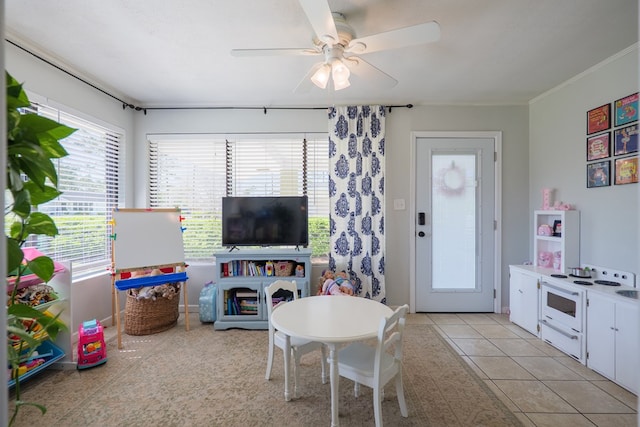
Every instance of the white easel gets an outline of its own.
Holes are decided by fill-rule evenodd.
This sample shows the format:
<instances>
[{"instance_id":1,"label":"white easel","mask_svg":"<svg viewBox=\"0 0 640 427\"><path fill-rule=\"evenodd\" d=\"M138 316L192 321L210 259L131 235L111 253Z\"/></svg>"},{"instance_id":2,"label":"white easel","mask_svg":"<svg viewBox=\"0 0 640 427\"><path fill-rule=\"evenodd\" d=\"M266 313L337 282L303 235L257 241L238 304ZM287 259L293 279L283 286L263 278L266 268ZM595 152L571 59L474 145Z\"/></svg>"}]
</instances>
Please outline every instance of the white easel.
<instances>
[{"instance_id":1,"label":"white easel","mask_svg":"<svg viewBox=\"0 0 640 427\"><path fill-rule=\"evenodd\" d=\"M114 209L111 223L112 231L112 314L117 326L118 349L122 348L120 312L119 300L117 292L147 286L153 286L169 283L182 282L186 330L189 331L188 295L186 283L187 277L185 270L182 220L180 208L173 209ZM147 269L170 269L171 272L162 275L123 279L122 274Z\"/></svg>"}]
</instances>

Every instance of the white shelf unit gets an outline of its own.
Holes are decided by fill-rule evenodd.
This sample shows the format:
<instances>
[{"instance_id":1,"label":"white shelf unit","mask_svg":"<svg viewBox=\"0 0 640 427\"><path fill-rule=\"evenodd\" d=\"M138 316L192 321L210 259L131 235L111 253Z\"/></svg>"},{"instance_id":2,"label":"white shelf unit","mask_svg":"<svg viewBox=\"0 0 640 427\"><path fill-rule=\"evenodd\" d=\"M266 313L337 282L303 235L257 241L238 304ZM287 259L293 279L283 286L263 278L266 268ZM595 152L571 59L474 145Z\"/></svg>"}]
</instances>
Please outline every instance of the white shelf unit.
<instances>
[{"instance_id":1,"label":"white shelf unit","mask_svg":"<svg viewBox=\"0 0 640 427\"><path fill-rule=\"evenodd\" d=\"M75 368L76 364L74 360L72 333L71 292L71 264L64 263L65 269L55 274L48 285L52 287L58 296L57 300L33 307L43 312L48 311L53 315L59 315L59 319L67 326L68 330L59 332L55 341L49 339L45 340L52 343L54 347L43 344L49 350L53 350L53 357L49 356L45 356L45 362L38 367L20 376L20 382L40 373L41 371L50 367L57 369L62 369ZM9 379L8 385L11 387L15 385L15 380Z\"/></svg>"},{"instance_id":2,"label":"white shelf unit","mask_svg":"<svg viewBox=\"0 0 640 427\"><path fill-rule=\"evenodd\" d=\"M534 213L534 250L533 254L535 266L552 268L563 274L567 273L568 268L579 267L580 227L580 211L572 210L565 211L561 210L536 210ZM561 236L553 236L539 235L538 232L541 225L548 225L553 229L555 224L558 220L561 225ZM547 257L551 257L551 265L543 265L540 259L543 252L547 252ZM560 263L553 264L555 254L560 254Z\"/></svg>"},{"instance_id":3,"label":"white shelf unit","mask_svg":"<svg viewBox=\"0 0 640 427\"><path fill-rule=\"evenodd\" d=\"M216 330L232 328L255 329L268 329L268 321L264 288L279 279L292 281L296 282L300 298L309 295L311 271L311 250L307 249L247 249L215 252L217 296L216 298L217 318L214 324ZM251 273L247 267L250 262L254 265L264 266L268 262L290 262L295 264L291 276L268 276ZM244 310L240 307L233 308L236 300L241 304L243 299L251 309ZM230 263L235 263L239 268L234 276L229 273ZM302 266L303 272L302 276L296 276L295 266ZM225 265L227 265L227 275L225 275Z\"/></svg>"}]
</instances>

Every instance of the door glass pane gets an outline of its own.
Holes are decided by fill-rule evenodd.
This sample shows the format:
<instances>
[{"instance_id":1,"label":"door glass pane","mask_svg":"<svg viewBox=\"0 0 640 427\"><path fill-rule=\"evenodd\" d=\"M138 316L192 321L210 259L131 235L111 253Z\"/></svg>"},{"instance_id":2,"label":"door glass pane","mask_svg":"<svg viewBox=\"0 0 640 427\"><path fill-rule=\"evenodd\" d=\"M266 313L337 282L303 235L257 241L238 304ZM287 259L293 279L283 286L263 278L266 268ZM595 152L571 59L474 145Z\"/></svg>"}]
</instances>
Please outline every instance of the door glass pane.
<instances>
[{"instance_id":1,"label":"door glass pane","mask_svg":"<svg viewBox=\"0 0 640 427\"><path fill-rule=\"evenodd\" d=\"M476 290L476 241L477 237L476 202L476 156L472 154L440 154L434 152L432 156L432 245L433 263L432 290Z\"/></svg>"}]
</instances>

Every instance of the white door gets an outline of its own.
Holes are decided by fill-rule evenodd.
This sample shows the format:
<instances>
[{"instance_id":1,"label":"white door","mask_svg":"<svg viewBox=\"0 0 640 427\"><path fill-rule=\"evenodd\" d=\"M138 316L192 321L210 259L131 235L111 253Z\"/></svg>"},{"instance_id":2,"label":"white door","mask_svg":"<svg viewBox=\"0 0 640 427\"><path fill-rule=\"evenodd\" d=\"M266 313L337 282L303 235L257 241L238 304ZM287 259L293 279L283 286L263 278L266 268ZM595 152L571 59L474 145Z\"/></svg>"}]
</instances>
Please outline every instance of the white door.
<instances>
[{"instance_id":1,"label":"white door","mask_svg":"<svg viewBox=\"0 0 640 427\"><path fill-rule=\"evenodd\" d=\"M418 137L416 141L415 248L415 306L417 312L494 312L495 261L494 257L496 241L495 236L495 139L480 137Z\"/></svg>"}]
</instances>

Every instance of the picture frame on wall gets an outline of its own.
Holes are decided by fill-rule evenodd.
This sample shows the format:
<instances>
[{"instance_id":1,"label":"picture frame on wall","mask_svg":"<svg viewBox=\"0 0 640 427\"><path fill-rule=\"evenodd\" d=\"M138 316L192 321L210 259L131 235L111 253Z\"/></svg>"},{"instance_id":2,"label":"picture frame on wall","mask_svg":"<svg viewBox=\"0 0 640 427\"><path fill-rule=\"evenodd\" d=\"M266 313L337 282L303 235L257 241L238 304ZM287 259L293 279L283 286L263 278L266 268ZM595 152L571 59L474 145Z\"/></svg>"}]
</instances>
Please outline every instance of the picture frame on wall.
<instances>
[{"instance_id":1,"label":"picture frame on wall","mask_svg":"<svg viewBox=\"0 0 640 427\"><path fill-rule=\"evenodd\" d=\"M587 111L587 135L594 134L611 128L611 105L612 104L608 103Z\"/></svg>"},{"instance_id":2,"label":"picture frame on wall","mask_svg":"<svg viewBox=\"0 0 640 427\"><path fill-rule=\"evenodd\" d=\"M615 184L618 185L629 184L634 183L638 183L638 156L629 157L621 158L615 160Z\"/></svg>"},{"instance_id":3,"label":"picture frame on wall","mask_svg":"<svg viewBox=\"0 0 640 427\"><path fill-rule=\"evenodd\" d=\"M610 157L610 148L611 132L606 132L606 133L595 135L587 138L587 161L591 161L604 158Z\"/></svg>"},{"instance_id":4,"label":"picture frame on wall","mask_svg":"<svg viewBox=\"0 0 640 427\"><path fill-rule=\"evenodd\" d=\"M627 96L619 99L614 102L614 108L615 126L619 126L633 122L638 120L638 97L639 95L637 91L636 93Z\"/></svg>"},{"instance_id":5,"label":"picture frame on wall","mask_svg":"<svg viewBox=\"0 0 640 427\"><path fill-rule=\"evenodd\" d=\"M638 123L622 128L615 129L614 134L614 154L615 156L633 153L638 151Z\"/></svg>"},{"instance_id":6,"label":"picture frame on wall","mask_svg":"<svg viewBox=\"0 0 640 427\"><path fill-rule=\"evenodd\" d=\"M610 177L610 169L611 161L609 160L587 164L587 188L591 188L608 186L611 184Z\"/></svg>"}]
</instances>

